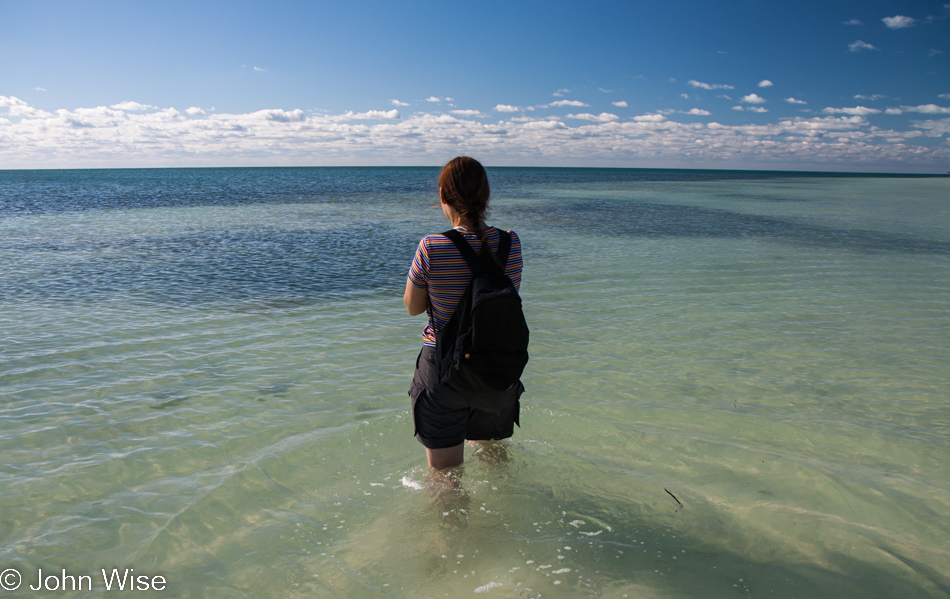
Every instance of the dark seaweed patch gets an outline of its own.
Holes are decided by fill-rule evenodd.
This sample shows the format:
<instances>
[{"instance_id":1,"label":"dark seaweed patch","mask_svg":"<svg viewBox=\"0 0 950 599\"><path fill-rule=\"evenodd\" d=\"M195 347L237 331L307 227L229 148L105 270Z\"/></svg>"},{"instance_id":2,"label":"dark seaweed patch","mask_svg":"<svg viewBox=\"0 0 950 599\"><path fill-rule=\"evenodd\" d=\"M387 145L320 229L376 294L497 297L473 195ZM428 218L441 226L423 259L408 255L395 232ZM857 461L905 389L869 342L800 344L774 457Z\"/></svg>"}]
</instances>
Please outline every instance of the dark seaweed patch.
<instances>
[{"instance_id":1,"label":"dark seaweed patch","mask_svg":"<svg viewBox=\"0 0 950 599\"><path fill-rule=\"evenodd\" d=\"M256 309L273 309L283 306L295 307L312 298L329 294L344 295L398 287L403 282L417 239L403 233L369 224L362 226L315 230L212 230L184 236L119 239L113 242L57 242L21 244L0 244L0 250L64 253L63 259L46 263L41 271L26 270L8 273L0 290L0 301L69 300L122 298L157 303L198 303L228 300Z\"/></svg>"},{"instance_id":2,"label":"dark seaweed patch","mask_svg":"<svg viewBox=\"0 0 950 599\"><path fill-rule=\"evenodd\" d=\"M765 238L800 245L842 250L920 254L950 254L950 243L934 240L918 239L884 232L816 225L787 219L743 213L727 210L626 200L577 199L565 201L548 202L527 207L513 207L508 211L514 222L534 221L541 226L580 232L586 231L604 235L647 238Z\"/></svg>"}]
</instances>

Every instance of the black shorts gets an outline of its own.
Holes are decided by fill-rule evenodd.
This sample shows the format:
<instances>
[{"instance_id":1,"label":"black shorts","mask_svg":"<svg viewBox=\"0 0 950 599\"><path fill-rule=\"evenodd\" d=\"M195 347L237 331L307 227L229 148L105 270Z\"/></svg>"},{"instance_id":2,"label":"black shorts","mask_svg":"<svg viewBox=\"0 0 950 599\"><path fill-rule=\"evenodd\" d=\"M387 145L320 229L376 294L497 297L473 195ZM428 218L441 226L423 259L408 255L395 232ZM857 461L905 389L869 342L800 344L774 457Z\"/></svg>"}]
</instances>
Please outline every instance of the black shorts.
<instances>
[{"instance_id":1,"label":"black shorts","mask_svg":"<svg viewBox=\"0 0 950 599\"><path fill-rule=\"evenodd\" d=\"M435 348L424 345L416 361L416 370L409 390L414 420L416 438L428 449L438 449L456 446L467 440L497 440L512 437L515 423L519 425L520 397L525 387L519 382L506 391L490 393L461 393L440 383L435 364Z\"/></svg>"}]
</instances>

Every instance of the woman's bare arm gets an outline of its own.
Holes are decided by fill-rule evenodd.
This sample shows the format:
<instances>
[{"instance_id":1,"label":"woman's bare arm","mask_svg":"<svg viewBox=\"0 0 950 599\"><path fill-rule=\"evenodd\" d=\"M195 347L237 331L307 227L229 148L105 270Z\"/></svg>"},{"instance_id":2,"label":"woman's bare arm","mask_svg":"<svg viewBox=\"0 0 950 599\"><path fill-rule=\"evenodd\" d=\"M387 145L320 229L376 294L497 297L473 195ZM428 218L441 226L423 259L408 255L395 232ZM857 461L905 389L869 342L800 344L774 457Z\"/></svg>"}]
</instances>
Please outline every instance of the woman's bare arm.
<instances>
[{"instance_id":1,"label":"woman's bare arm","mask_svg":"<svg viewBox=\"0 0 950 599\"><path fill-rule=\"evenodd\" d=\"M420 288L413 284L412 281L407 279L404 295L404 303L410 315L414 316L425 312L428 305L428 290Z\"/></svg>"}]
</instances>

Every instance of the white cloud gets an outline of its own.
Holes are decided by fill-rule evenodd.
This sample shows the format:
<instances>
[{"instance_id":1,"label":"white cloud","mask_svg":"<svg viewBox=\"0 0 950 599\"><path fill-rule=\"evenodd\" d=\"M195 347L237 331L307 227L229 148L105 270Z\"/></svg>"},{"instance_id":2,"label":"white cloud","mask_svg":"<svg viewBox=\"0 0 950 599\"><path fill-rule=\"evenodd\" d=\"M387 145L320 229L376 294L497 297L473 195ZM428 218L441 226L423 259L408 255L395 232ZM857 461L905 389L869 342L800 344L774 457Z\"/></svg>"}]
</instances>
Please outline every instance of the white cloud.
<instances>
[{"instance_id":1,"label":"white cloud","mask_svg":"<svg viewBox=\"0 0 950 599\"><path fill-rule=\"evenodd\" d=\"M660 114L647 114L634 117L634 121L643 123L644 122L658 123L667 121L666 117Z\"/></svg>"},{"instance_id":2,"label":"white cloud","mask_svg":"<svg viewBox=\"0 0 950 599\"><path fill-rule=\"evenodd\" d=\"M356 113L349 111L335 118L335 120L355 120L376 119L389 120L400 119L401 115L396 108L388 111L372 110L360 113ZM293 114L300 117L298 120L303 120L303 112L298 109Z\"/></svg>"},{"instance_id":3,"label":"white cloud","mask_svg":"<svg viewBox=\"0 0 950 599\"><path fill-rule=\"evenodd\" d=\"M455 110L449 111L453 114L461 116L485 116L480 111L476 110L467 109L465 110Z\"/></svg>"},{"instance_id":4,"label":"white cloud","mask_svg":"<svg viewBox=\"0 0 950 599\"><path fill-rule=\"evenodd\" d=\"M32 89L35 91L44 92L48 91L48 90L42 87L36 87Z\"/></svg>"},{"instance_id":5,"label":"white cloud","mask_svg":"<svg viewBox=\"0 0 950 599\"><path fill-rule=\"evenodd\" d=\"M848 21L843 22L844 25L855 26L859 26L864 24L859 20L855 18L853 18Z\"/></svg>"},{"instance_id":6,"label":"white cloud","mask_svg":"<svg viewBox=\"0 0 950 599\"><path fill-rule=\"evenodd\" d=\"M877 48L871 44L865 42L861 40L857 40L848 45L848 47L850 52L854 53L859 52L865 50L877 50Z\"/></svg>"},{"instance_id":7,"label":"white cloud","mask_svg":"<svg viewBox=\"0 0 950 599\"><path fill-rule=\"evenodd\" d=\"M737 105L732 107L732 110L739 111L743 111L745 110L744 107Z\"/></svg>"},{"instance_id":8,"label":"white cloud","mask_svg":"<svg viewBox=\"0 0 950 599\"><path fill-rule=\"evenodd\" d=\"M790 98L784 98L787 103L799 105L803 105L807 104L807 102L802 100L797 99L793 97L788 97Z\"/></svg>"},{"instance_id":9,"label":"white cloud","mask_svg":"<svg viewBox=\"0 0 950 599\"><path fill-rule=\"evenodd\" d=\"M903 114L903 111L899 108L888 108L885 110L885 114L890 115L898 115Z\"/></svg>"},{"instance_id":10,"label":"white cloud","mask_svg":"<svg viewBox=\"0 0 950 599\"><path fill-rule=\"evenodd\" d=\"M694 80L690 80L688 84L695 87L708 90L723 89L734 89L734 86L725 84L710 84L701 82Z\"/></svg>"},{"instance_id":11,"label":"white cloud","mask_svg":"<svg viewBox=\"0 0 950 599\"><path fill-rule=\"evenodd\" d=\"M950 107L945 107L932 104L928 104L926 105L920 105L915 107L905 106L901 106L901 109L905 112L910 112L926 114L950 114Z\"/></svg>"},{"instance_id":12,"label":"white cloud","mask_svg":"<svg viewBox=\"0 0 950 599\"><path fill-rule=\"evenodd\" d=\"M610 113L602 112L601 114L595 115L587 113L577 114L569 114L565 117L568 118L583 120L598 122L611 122L620 120L618 116Z\"/></svg>"},{"instance_id":13,"label":"white cloud","mask_svg":"<svg viewBox=\"0 0 950 599\"><path fill-rule=\"evenodd\" d=\"M13 104L9 106L8 111L9 116L14 117L18 117L28 119L41 119L54 117L54 115L46 111L40 110L23 103L24 104ZM103 108L103 110L109 111L109 109ZM15 100L17 98L11 98Z\"/></svg>"},{"instance_id":14,"label":"white cloud","mask_svg":"<svg viewBox=\"0 0 950 599\"><path fill-rule=\"evenodd\" d=\"M846 114L856 116L865 116L873 114L880 114L882 110L860 106L852 107L839 108L827 107L822 111L827 114Z\"/></svg>"},{"instance_id":15,"label":"white cloud","mask_svg":"<svg viewBox=\"0 0 950 599\"><path fill-rule=\"evenodd\" d=\"M237 114L189 115L167 108L147 112L118 110L104 106L44 112L16 98L0 96L0 163L9 168L53 168L161 166L392 164L425 164L459 151L460 147L495 164L620 165L635 164L733 168L803 168L869 170L891 169L942 172L950 158L950 119L943 116L944 107L926 104L911 108L930 117L908 125L902 130L883 130L870 124L864 116L840 114L774 120L730 125L671 114L643 114L627 121L605 112L576 120L551 117L540 119L506 114L492 123L443 112L421 112L404 119L394 118L396 111L374 111L336 115L307 114L300 110L267 109ZM743 110L760 108L744 105Z\"/></svg>"},{"instance_id":16,"label":"white cloud","mask_svg":"<svg viewBox=\"0 0 950 599\"><path fill-rule=\"evenodd\" d=\"M131 101L125 101L113 105L110 107L117 110L132 111L142 111L155 109L158 107Z\"/></svg>"},{"instance_id":17,"label":"white cloud","mask_svg":"<svg viewBox=\"0 0 950 599\"><path fill-rule=\"evenodd\" d=\"M454 99L450 97L446 97L445 100L447 102L453 102L454 100Z\"/></svg>"},{"instance_id":18,"label":"white cloud","mask_svg":"<svg viewBox=\"0 0 950 599\"><path fill-rule=\"evenodd\" d=\"M302 110L298 109L291 111L286 111L282 109L267 109L249 113L248 116L256 119L281 123L302 122L306 120L306 117ZM354 114L349 111L348 115Z\"/></svg>"},{"instance_id":19,"label":"white cloud","mask_svg":"<svg viewBox=\"0 0 950 599\"><path fill-rule=\"evenodd\" d=\"M0 96L0 107L26 106L28 104L18 98L10 96Z\"/></svg>"},{"instance_id":20,"label":"white cloud","mask_svg":"<svg viewBox=\"0 0 950 599\"><path fill-rule=\"evenodd\" d=\"M437 103L443 101L439 98L434 96L431 96L425 99L427 100L425 101L430 102Z\"/></svg>"},{"instance_id":21,"label":"white cloud","mask_svg":"<svg viewBox=\"0 0 950 599\"><path fill-rule=\"evenodd\" d=\"M556 97L562 97L566 93L570 93L571 89L560 89L555 92L552 95Z\"/></svg>"},{"instance_id":22,"label":"white cloud","mask_svg":"<svg viewBox=\"0 0 950 599\"><path fill-rule=\"evenodd\" d=\"M206 113L204 110L198 107L189 107L184 111L189 115L194 116L201 115L205 115Z\"/></svg>"},{"instance_id":23,"label":"white cloud","mask_svg":"<svg viewBox=\"0 0 950 599\"><path fill-rule=\"evenodd\" d=\"M498 112L511 113L518 112L522 109L516 106L501 104L495 106L494 110Z\"/></svg>"},{"instance_id":24,"label":"white cloud","mask_svg":"<svg viewBox=\"0 0 950 599\"><path fill-rule=\"evenodd\" d=\"M895 29L907 28L912 26L917 22L913 18L901 15L883 18L882 20L888 28Z\"/></svg>"},{"instance_id":25,"label":"white cloud","mask_svg":"<svg viewBox=\"0 0 950 599\"><path fill-rule=\"evenodd\" d=\"M754 93L742 97L739 101L743 103L754 104L761 104L766 102L766 100Z\"/></svg>"},{"instance_id":26,"label":"white cloud","mask_svg":"<svg viewBox=\"0 0 950 599\"><path fill-rule=\"evenodd\" d=\"M392 99L391 102L393 105L403 107L409 106L409 102L403 102L396 99Z\"/></svg>"},{"instance_id":27,"label":"white cloud","mask_svg":"<svg viewBox=\"0 0 950 599\"><path fill-rule=\"evenodd\" d=\"M568 106L573 107L585 107L590 106L584 102L573 100L560 100L558 101L552 102L547 105L549 107L564 107Z\"/></svg>"},{"instance_id":28,"label":"white cloud","mask_svg":"<svg viewBox=\"0 0 950 599\"><path fill-rule=\"evenodd\" d=\"M685 113L685 114L701 116L707 116L712 114L709 111L697 108L694 108Z\"/></svg>"},{"instance_id":29,"label":"white cloud","mask_svg":"<svg viewBox=\"0 0 950 599\"><path fill-rule=\"evenodd\" d=\"M941 99L945 99L950 100L950 93L946 93L948 94L939 94L938 98L939 97Z\"/></svg>"},{"instance_id":30,"label":"white cloud","mask_svg":"<svg viewBox=\"0 0 950 599\"><path fill-rule=\"evenodd\" d=\"M266 69L262 67L254 66L253 69L255 71L260 72L264 72L268 69Z\"/></svg>"},{"instance_id":31,"label":"white cloud","mask_svg":"<svg viewBox=\"0 0 950 599\"><path fill-rule=\"evenodd\" d=\"M761 113L766 113L769 111L766 108L757 106L751 106L746 108L747 111Z\"/></svg>"},{"instance_id":32,"label":"white cloud","mask_svg":"<svg viewBox=\"0 0 950 599\"><path fill-rule=\"evenodd\" d=\"M945 52L942 51L937 49L931 49L928 53L928 57L933 57L941 55Z\"/></svg>"},{"instance_id":33,"label":"white cloud","mask_svg":"<svg viewBox=\"0 0 950 599\"><path fill-rule=\"evenodd\" d=\"M611 103L613 105L617 107L623 108L627 108L629 104L625 101L621 100L622 101L615 101Z\"/></svg>"},{"instance_id":34,"label":"white cloud","mask_svg":"<svg viewBox=\"0 0 950 599\"><path fill-rule=\"evenodd\" d=\"M880 99L886 98L888 96L877 94L875 94L868 96L860 94L853 95L853 99L862 100L867 100L876 101Z\"/></svg>"},{"instance_id":35,"label":"white cloud","mask_svg":"<svg viewBox=\"0 0 950 599\"><path fill-rule=\"evenodd\" d=\"M767 87L772 87L773 83L769 80L765 79L767 80L763 80L758 83L758 86L762 88Z\"/></svg>"},{"instance_id":36,"label":"white cloud","mask_svg":"<svg viewBox=\"0 0 950 599\"><path fill-rule=\"evenodd\" d=\"M928 131L925 135L929 137L941 137L945 135L950 135L950 119L940 119L938 120L916 121L910 126Z\"/></svg>"},{"instance_id":37,"label":"white cloud","mask_svg":"<svg viewBox=\"0 0 950 599\"><path fill-rule=\"evenodd\" d=\"M557 120L551 121L547 120L541 121L530 119L523 121L521 127L525 130L533 132L540 131L546 131L565 130L569 128L563 123Z\"/></svg>"}]
</instances>

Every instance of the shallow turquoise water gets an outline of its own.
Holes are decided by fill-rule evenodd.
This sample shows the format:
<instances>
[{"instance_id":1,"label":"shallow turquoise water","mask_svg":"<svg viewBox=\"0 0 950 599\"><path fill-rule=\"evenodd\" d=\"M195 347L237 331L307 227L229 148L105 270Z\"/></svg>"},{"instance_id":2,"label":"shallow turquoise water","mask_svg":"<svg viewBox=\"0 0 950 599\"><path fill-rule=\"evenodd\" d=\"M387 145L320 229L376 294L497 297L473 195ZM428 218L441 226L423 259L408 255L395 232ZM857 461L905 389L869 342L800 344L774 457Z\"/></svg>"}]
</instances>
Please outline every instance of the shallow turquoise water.
<instances>
[{"instance_id":1,"label":"shallow turquoise water","mask_svg":"<svg viewBox=\"0 0 950 599\"><path fill-rule=\"evenodd\" d=\"M533 336L522 419L503 465L468 457L461 499L438 503L426 492L423 450L413 438L406 393L424 322L403 313L401 290L417 239L446 226L433 204L437 169L200 169L194 170L0 172L0 571L15 567L33 585L38 571L89 575L114 566L165 577L174 596L623 597L942 597L950 593L950 183L946 178L833 177L781 174L545 169L493 169L494 223L516 228L525 245L524 301Z\"/></svg>"}]
</instances>

